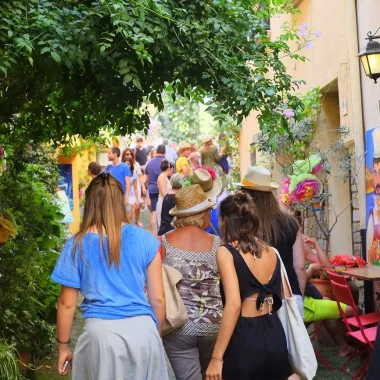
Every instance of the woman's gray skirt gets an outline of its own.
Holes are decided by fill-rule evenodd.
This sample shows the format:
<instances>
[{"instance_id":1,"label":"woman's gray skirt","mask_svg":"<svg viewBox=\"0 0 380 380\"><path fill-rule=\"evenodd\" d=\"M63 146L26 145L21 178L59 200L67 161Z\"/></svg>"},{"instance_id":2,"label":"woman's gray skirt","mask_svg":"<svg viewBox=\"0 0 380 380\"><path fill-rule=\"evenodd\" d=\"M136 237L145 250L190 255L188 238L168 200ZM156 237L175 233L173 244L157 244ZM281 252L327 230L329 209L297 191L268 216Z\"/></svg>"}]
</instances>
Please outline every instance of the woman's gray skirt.
<instances>
[{"instance_id":1,"label":"woman's gray skirt","mask_svg":"<svg viewBox=\"0 0 380 380\"><path fill-rule=\"evenodd\" d=\"M106 320L95 318L86 319L83 331L78 340L73 357L73 365L72 380L167 380L168 376L163 345L155 324L150 316L137 316L118 320Z\"/></svg>"}]
</instances>

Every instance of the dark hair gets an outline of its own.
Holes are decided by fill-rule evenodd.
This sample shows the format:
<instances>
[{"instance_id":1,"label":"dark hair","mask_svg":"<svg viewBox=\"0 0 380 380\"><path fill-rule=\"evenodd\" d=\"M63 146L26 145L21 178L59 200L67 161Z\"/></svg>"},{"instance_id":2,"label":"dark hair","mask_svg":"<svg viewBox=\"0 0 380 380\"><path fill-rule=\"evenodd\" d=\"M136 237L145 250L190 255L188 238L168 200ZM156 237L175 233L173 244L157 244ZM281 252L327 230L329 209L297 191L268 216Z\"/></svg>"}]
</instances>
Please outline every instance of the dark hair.
<instances>
[{"instance_id":1,"label":"dark hair","mask_svg":"<svg viewBox=\"0 0 380 380\"><path fill-rule=\"evenodd\" d=\"M119 148L117 147L111 147L110 150L111 150L113 154L117 154L117 158L118 156L119 158L121 153Z\"/></svg>"},{"instance_id":2,"label":"dark hair","mask_svg":"<svg viewBox=\"0 0 380 380\"><path fill-rule=\"evenodd\" d=\"M133 174L134 170L134 163L133 158L129 156L125 156L124 160L122 161L125 163L129 162L130 164L130 169Z\"/></svg>"},{"instance_id":3,"label":"dark hair","mask_svg":"<svg viewBox=\"0 0 380 380\"><path fill-rule=\"evenodd\" d=\"M298 231L299 227L297 220L291 215L288 212L281 210L279 203L273 192L266 192L243 188L241 191L250 195L257 209L260 222L259 238L265 241L272 246L276 246L280 242L281 238L287 238L294 234L294 230Z\"/></svg>"},{"instance_id":4,"label":"dark hair","mask_svg":"<svg viewBox=\"0 0 380 380\"><path fill-rule=\"evenodd\" d=\"M163 159L160 166L161 171L163 172L170 168L173 168L174 167L172 163L166 159Z\"/></svg>"},{"instance_id":5,"label":"dark hair","mask_svg":"<svg viewBox=\"0 0 380 380\"><path fill-rule=\"evenodd\" d=\"M169 142L167 138L163 138L162 142L163 142L164 145L168 145Z\"/></svg>"},{"instance_id":6,"label":"dark hair","mask_svg":"<svg viewBox=\"0 0 380 380\"><path fill-rule=\"evenodd\" d=\"M220 228L225 241L229 243L233 242L237 242L237 248L243 251L241 252L254 254L258 257L261 257L263 245L261 241L258 238L260 222L255 205L249 195L238 190L235 195L231 195L225 198L220 204Z\"/></svg>"},{"instance_id":7,"label":"dark hair","mask_svg":"<svg viewBox=\"0 0 380 380\"><path fill-rule=\"evenodd\" d=\"M95 162L90 162L88 166L88 170L95 176L99 175L101 173L102 169L101 165L99 163Z\"/></svg>"},{"instance_id":8,"label":"dark hair","mask_svg":"<svg viewBox=\"0 0 380 380\"><path fill-rule=\"evenodd\" d=\"M133 149L131 148L125 148L122 153L122 161L123 163L126 156L126 155L129 151L131 154L131 156L133 160L133 162L136 162L135 155L135 153Z\"/></svg>"},{"instance_id":9,"label":"dark hair","mask_svg":"<svg viewBox=\"0 0 380 380\"><path fill-rule=\"evenodd\" d=\"M161 144L159 146L158 144L157 151L156 149L157 154L165 154L166 150L165 145Z\"/></svg>"}]
</instances>

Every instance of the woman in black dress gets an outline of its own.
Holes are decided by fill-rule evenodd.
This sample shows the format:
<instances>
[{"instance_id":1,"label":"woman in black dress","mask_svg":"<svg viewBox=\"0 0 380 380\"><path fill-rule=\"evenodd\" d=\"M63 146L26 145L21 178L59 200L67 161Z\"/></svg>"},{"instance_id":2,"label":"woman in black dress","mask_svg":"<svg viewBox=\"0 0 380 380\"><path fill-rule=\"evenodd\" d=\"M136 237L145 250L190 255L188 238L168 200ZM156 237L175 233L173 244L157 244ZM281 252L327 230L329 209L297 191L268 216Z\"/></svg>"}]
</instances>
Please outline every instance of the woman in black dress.
<instances>
[{"instance_id":1,"label":"woman in black dress","mask_svg":"<svg viewBox=\"0 0 380 380\"><path fill-rule=\"evenodd\" d=\"M221 231L226 243L217 250L217 263L221 278L221 293L224 309L218 336L211 360L206 375L206 380L286 380L292 373L288 357L286 337L281 323L276 312L282 305L281 296L282 292L281 265L274 249L258 239L259 221L254 203L249 195L239 191L234 195L230 195L220 203L220 221Z\"/></svg>"}]
</instances>

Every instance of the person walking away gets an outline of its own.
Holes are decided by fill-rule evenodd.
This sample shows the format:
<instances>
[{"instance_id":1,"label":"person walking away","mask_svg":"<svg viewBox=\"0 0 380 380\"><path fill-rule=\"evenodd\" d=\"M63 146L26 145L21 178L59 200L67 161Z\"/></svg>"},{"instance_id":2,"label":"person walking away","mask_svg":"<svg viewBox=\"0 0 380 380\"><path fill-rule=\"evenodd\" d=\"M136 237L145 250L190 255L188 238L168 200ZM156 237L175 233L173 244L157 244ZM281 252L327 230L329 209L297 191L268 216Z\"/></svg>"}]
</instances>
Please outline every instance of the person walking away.
<instances>
[{"instance_id":1,"label":"person walking away","mask_svg":"<svg viewBox=\"0 0 380 380\"><path fill-rule=\"evenodd\" d=\"M189 155L195 150L189 143L182 141L179 146L178 153L179 156L175 163L176 172L182 174L186 177L188 177L191 173L192 175L192 169L188 160Z\"/></svg>"},{"instance_id":2,"label":"person walking away","mask_svg":"<svg viewBox=\"0 0 380 380\"><path fill-rule=\"evenodd\" d=\"M135 170L133 161L132 157L128 156L124 157L124 161L129 167L132 173L131 180L131 189L129 197L129 209L127 209L127 216L129 221L132 222L132 216L135 210L136 209L140 207L140 200L138 196L137 175Z\"/></svg>"},{"instance_id":3,"label":"person walking away","mask_svg":"<svg viewBox=\"0 0 380 380\"><path fill-rule=\"evenodd\" d=\"M221 157L218 152L218 148L217 147L213 145L213 139L215 139L211 136L206 136L203 141L203 145L200 149L199 151L201 159L201 165L207 168L211 168L215 169L219 166L219 162ZM224 151L226 148L225 146L221 148L220 154L224 155Z\"/></svg>"},{"instance_id":4,"label":"person walking away","mask_svg":"<svg viewBox=\"0 0 380 380\"><path fill-rule=\"evenodd\" d=\"M162 203L161 218L161 222L159 226L158 232L158 236L161 236L174 229L172 224L173 220L173 216L170 214L170 210L175 207L175 195L180 188L182 188L182 181L184 180L184 176L179 173L175 173L170 179L171 190L166 194L164 198Z\"/></svg>"},{"instance_id":5,"label":"person walking away","mask_svg":"<svg viewBox=\"0 0 380 380\"><path fill-rule=\"evenodd\" d=\"M169 142L167 138L165 138L163 139L163 143L165 146L165 156L168 161L174 165L178 157L178 155L176 151L169 145Z\"/></svg>"},{"instance_id":6,"label":"person walking away","mask_svg":"<svg viewBox=\"0 0 380 380\"><path fill-rule=\"evenodd\" d=\"M277 183L271 182L271 174L269 170L261 167L249 167L242 181L238 186L241 187L242 191L249 194L252 198L257 210L260 219L259 238L274 247L278 250L287 272L293 293L296 298L299 311L302 317L304 316L303 301L303 296L306 284L305 256L304 255L302 238L297 220L286 211L281 210L279 203L273 192L278 187Z\"/></svg>"},{"instance_id":7,"label":"person walking away","mask_svg":"<svg viewBox=\"0 0 380 380\"><path fill-rule=\"evenodd\" d=\"M169 161L165 158L161 163L160 170L161 168L161 173L158 178L157 183L159 191L159 195L156 208L156 215L157 229L158 231L160 226L161 220L161 215L163 199L166 195L171 189L170 178L173 174L174 165Z\"/></svg>"},{"instance_id":8,"label":"person walking away","mask_svg":"<svg viewBox=\"0 0 380 380\"><path fill-rule=\"evenodd\" d=\"M176 229L162 236L162 248L164 259L164 263L180 271L184 278L177 285L178 291L185 305L189 318L184 326L163 338L164 346L177 380L202 380L211 357L222 313L222 306L219 289L219 274L217 268L215 255L220 243L219 237L208 234L203 230L209 225L210 210L215 204L207 200L206 196L199 185L192 185L179 189L175 196L175 206L170 212L174 217L174 225Z\"/></svg>"},{"instance_id":9,"label":"person walking away","mask_svg":"<svg viewBox=\"0 0 380 380\"><path fill-rule=\"evenodd\" d=\"M122 153L122 161L124 161L125 157L132 157L134 169L138 179L137 184L137 198L140 203L140 207L136 207L134 212L135 216L135 224L139 226L139 227L143 227L143 225L140 221L140 211L144 204L144 198L146 195L145 181L145 177L142 172L140 164L136 161L135 154L134 150L130 148L126 148Z\"/></svg>"},{"instance_id":10,"label":"person walking away","mask_svg":"<svg viewBox=\"0 0 380 380\"><path fill-rule=\"evenodd\" d=\"M224 307L219 333L206 374L206 380L222 379L227 380L283 380L288 378L292 373L289 360L285 333L276 312L282 305L282 287L281 264L274 249L265 244L259 237L260 219L252 199L248 194L239 191L234 195L230 195L220 203L220 222L222 235L226 244L217 249L217 262L221 278L220 289Z\"/></svg>"},{"instance_id":11,"label":"person walking away","mask_svg":"<svg viewBox=\"0 0 380 380\"><path fill-rule=\"evenodd\" d=\"M108 165L104 171L109 173L119 181L122 187L125 197L125 205L127 209L129 202L130 186L130 178L132 174L128 166L124 163L120 161L120 149L117 147L111 147L108 152L108 160L112 161L112 165Z\"/></svg>"},{"instance_id":12,"label":"person walking away","mask_svg":"<svg viewBox=\"0 0 380 380\"><path fill-rule=\"evenodd\" d=\"M168 380L168 376L160 333L165 319L165 297L162 278L162 267L158 241L149 233L139 227L128 224L125 207L123 207L124 194L121 184L108 173L103 173L92 180L86 192L83 220L79 232L66 242L51 276L52 280L62 285L57 312L58 371L59 375L68 375L68 369L62 371L65 361L70 361L73 380L102 380L111 379L124 380L131 379ZM81 308L85 321L83 331L78 340L73 356L69 348L70 336L78 299L78 290L84 297ZM148 296L149 304L145 293L145 284Z\"/></svg>"},{"instance_id":13,"label":"person walking away","mask_svg":"<svg viewBox=\"0 0 380 380\"><path fill-rule=\"evenodd\" d=\"M156 212L157 203L158 201L159 191L157 183L158 178L161 173L161 163L165 158L165 146L161 144L157 148L157 152L156 156L147 163L145 171L146 183L148 183L148 190L150 202L151 203L150 207L151 213L150 222L150 226L152 234L156 236L157 235Z\"/></svg>"},{"instance_id":14,"label":"person walking away","mask_svg":"<svg viewBox=\"0 0 380 380\"><path fill-rule=\"evenodd\" d=\"M88 166L88 175L93 179L97 176L102 172L102 168L99 163L95 162L90 162Z\"/></svg>"}]
</instances>

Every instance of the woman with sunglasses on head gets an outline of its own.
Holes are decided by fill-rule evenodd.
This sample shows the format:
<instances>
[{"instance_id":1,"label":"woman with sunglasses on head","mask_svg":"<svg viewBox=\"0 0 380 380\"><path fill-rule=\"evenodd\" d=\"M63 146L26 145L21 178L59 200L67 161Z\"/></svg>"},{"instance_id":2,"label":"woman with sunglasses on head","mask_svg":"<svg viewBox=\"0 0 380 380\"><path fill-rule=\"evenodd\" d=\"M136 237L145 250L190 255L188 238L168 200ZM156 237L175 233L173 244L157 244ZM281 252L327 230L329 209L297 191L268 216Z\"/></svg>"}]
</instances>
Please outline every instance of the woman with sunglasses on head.
<instances>
[{"instance_id":1,"label":"woman with sunglasses on head","mask_svg":"<svg viewBox=\"0 0 380 380\"><path fill-rule=\"evenodd\" d=\"M134 211L135 217L135 224L141 227L144 225L140 221L140 215L141 207L144 202L143 197L145 197L147 193L145 185L145 179L142 170L141 166L137 160L135 154L134 150L130 148L125 148L122 153L122 162L124 162L125 157L131 157L133 161L133 166L138 179L137 184L137 198L140 203L140 207L136 207Z\"/></svg>"},{"instance_id":2,"label":"woman with sunglasses on head","mask_svg":"<svg viewBox=\"0 0 380 380\"><path fill-rule=\"evenodd\" d=\"M134 379L167 380L168 376L160 333L165 319L165 297L162 278L162 267L158 241L149 232L128 223L124 202L124 194L120 183L108 173L103 173L92 180L86 191L83 220L78 233L65 244L51 277L56 282L62 285L57 312L57 340L59 349L58 368L59 375L68 375L68 369L63 369L66 361L72 363L72 380ZM85 321L83 332L79 337L73 356L69 348L71 331L78 300L78 290L82 293L84 299L81 306ZM145 286L148 294L149 304L145 293Z\"/></svg>"},{"instance_id":3,"label":"woman with sunglasses on head","mask_svg":"<svg viewBox=\"0 0 380 380\"><path fill-rule=\"evenodd\" d=\"M259 234L260 220L255 206L250 196L239 191L234 195L227 196L220 204L220 229L226 244L217 249L217 262L221 280L220 287L224 308L219 332L206 375L206 380L256 380L286 380L292 373L289 360L285 333L276 312L282 305L282 290L281 263L274 249L258 238Z\"/></svg>"},{"instance_id":4,"label":"woman with sunglasses on head","mask_svg":"<svg viewBox=\"0 0 380 380\"><path fill-rule=\"evenodd\" d=\"M163 201L164 197L168 194L172 187L171 188L170 178L173 174L174 165L165 158L161 163L160 169L162 173L158 176L157 183L159 191L159 195L156 208L157 230L159 229L161 221L161 213Z\"/></svg>"}]
</instances>

